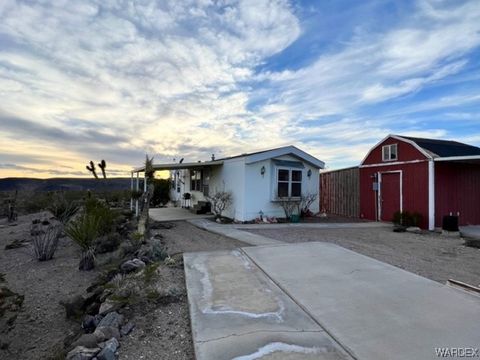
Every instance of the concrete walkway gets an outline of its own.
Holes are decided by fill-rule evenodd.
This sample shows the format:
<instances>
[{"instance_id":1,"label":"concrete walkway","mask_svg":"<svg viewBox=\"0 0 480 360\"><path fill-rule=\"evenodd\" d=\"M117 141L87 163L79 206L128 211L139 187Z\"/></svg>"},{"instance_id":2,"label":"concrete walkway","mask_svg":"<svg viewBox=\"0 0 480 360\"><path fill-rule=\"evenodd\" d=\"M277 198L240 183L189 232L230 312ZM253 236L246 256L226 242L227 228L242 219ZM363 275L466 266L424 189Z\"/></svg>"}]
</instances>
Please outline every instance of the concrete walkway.
<instances>
[{"instance_id":1,"label":"concrete walkway","mask_svg":"<svg viewBox=\"0 0 480 360\"><path fill-rule=\"evenodd\" d=\"M149 215L154 221L163 222L178 221L182 221L192 219L199 219L212 218L214 215L200 215L194 214L187 209L179 207L167 207L163 208L153 208L149 209Z\"/></svg>"},{"instance_id":2,"label":"concrete walkway","mask_svg":"<svg viewBox=\"0 0 480 360\"><path fill-rule=\"evenodd\" d=\"M201 219L196 219L192 220L188 220L188 222L202 229L221 235L235 239L254 246L267 245L283 244L283 242L259 235L250 233L236 229L234 225L228 224L219 224L209 220Z\"/></svg>"},{"instance_id":3,"label":"concrete walkway","mask_svg":"<svg viewBox=\"0 0 480 360\"><path fill-rule=\"evenodd\" d=\"M380 223L376 222L354 223L332 223L328 224L322 223L288 223L266 224L219 224L209 220L196 218L187 220L190 223L202 229L218 234L235 239L254 246L269 245L279 245L284 243L278 240L272 239L261 235L250 233L243 230L256 229L271 229L294 228L336 229L349 228L360 228L391 227L391 224Z\"/></svg>"},{"instance_id":4,"label":"concrete walkway","mask_svg":"<svg viewBox=\"0 0 480 360\"><path fill-rule=\"evenodd\" d=\"M390 360L437 359L435 347L480 348L480 298L413 274L330 243L305 243L248 247L231 252L190 253L184 255L187 286L195 349L198 360L213 359L329 359Z\"/></svg>"}]
</instances>

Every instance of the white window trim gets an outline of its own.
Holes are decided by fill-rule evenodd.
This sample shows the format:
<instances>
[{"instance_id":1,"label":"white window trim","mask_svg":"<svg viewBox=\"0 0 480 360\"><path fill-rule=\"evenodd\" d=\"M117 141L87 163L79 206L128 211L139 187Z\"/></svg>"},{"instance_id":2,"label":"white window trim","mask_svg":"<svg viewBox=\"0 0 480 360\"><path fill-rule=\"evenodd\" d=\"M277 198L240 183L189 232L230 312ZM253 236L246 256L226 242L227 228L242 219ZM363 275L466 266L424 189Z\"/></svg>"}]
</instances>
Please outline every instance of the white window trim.
<instances>
[{"instance_id":1,"label":"white window trim","mask_svg":"<svg viewBox=\"0 0 480 360\"><path fill-rule=\"evenodd\" d=\"M397 161L398 159L398 146L396 142L395 144L391 144L385 145L382 146L382 161L384 162L388 162ZM395 155L396 155L395 158L391 158L391 151L392 147L395 147L396 150ZM386 151L388 148L388 157L389 158L385 159Z\"/></svg>"},{"instance_id":2,"label":"white window trim","mask_svg":"<svg viewBox=\"0 0 480 360\"><path fill-rule=\"evenodd\" d=\"M278 166L274 166L274 170L275 174L274 179L274 184L273 188L274 190L273 194L272 201L280 201L288 198L298 200L296 199L301 199L301 195L303 190L305 186L305 173L304 169L295 168L291 167ZM279 178L278 176L279 170L289 170L288 191L289 196L285 197L278 197L278 188ZM300 183L301 185L300 196L296 196L294 197L290 196L292 189L292 183ZM295 181L291 180L292 178L292 171L300 171L302 174L302 181ZM287 182L286 180L281 182Z\"/></svg>"}]
</instances>

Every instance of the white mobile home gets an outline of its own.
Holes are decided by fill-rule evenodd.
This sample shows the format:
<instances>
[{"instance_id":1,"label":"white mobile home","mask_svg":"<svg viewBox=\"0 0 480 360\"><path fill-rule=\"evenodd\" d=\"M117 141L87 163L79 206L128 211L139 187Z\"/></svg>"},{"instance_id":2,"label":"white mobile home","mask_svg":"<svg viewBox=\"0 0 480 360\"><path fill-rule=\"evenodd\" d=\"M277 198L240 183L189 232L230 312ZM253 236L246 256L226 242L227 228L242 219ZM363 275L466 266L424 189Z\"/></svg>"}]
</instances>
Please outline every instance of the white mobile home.
<instances>
[{"instance_id":1,"label":"white mobile home","mask_svg":"<svg viewBox=\"0 0 480 360\"><path fill-rule=\"evenodd\" d=\"M208 201L207 197L219 192L231 192L233 199L232 204L222 215L240 221L246 221L254 219L259 216L260 212L267 216L284 217L284 212L278 202L285 198L299 198L303 195L319 193L319 170L324 168L324 163L318 159L293 146L287 146L279 148L252 153L204 162L167 164L160 164L153 166L157 170L170 170L172 183L171 198L178 206L193 206L199 202ZM318 196L316 201L311 205L310 210L315 213L319 211Z\"/></svg>"}]
</instances>

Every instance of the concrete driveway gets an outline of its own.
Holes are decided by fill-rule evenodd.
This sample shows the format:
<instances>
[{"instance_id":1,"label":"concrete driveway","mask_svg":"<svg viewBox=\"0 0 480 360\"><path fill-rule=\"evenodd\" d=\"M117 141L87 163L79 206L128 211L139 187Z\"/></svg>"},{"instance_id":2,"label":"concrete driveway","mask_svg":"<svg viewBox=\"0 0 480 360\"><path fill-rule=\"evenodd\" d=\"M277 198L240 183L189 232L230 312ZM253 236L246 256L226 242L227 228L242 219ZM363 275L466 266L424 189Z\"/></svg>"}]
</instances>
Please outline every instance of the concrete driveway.
<instances>
[{"instance_id":1,"label":"concrete driveway","mask_svg":"<svg viewBox=\"0 0 480 360\"><path fill-rule=\"evenodd\" d=\"M448 347L473 349L480 348L480 298L421 277L384 263L329 243L310 242L297 244L257 246L226 252L189 253L184 255L187 286L196 356L198 360L233 359L359 359L364 360L437 359L436 348Z\"/></svg>"}]
</instances>

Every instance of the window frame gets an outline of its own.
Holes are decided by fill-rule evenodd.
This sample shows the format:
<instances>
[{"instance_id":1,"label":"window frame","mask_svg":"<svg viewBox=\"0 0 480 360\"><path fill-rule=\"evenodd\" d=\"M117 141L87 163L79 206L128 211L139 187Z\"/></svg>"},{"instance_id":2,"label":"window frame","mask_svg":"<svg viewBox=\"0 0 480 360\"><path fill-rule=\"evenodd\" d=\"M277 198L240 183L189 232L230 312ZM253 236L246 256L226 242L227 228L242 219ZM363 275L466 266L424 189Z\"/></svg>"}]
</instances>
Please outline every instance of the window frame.
<instances>
[{"instance_id":1,"label":"window frame","mask_svg":"<svg viewBox=\"0 0 480 360\"><path fill-rule=\"evenodd\" d=\"M398 144L396 143L392 144L384 145L382 147L382 161L384 162L397 161L398 159ZM395 150L395 158L392 158L392 148L396 149ZM388 149L388 153L387 151Z\"/></svg>"},{"instance_id":2,"label":"window frame","mask_svg":"<svg viewBox=\"0 0 480 360\"><path fill-rule=\"evenodd\" d=\"M190 177L190 191L195 191L202 192L203 190L203 171L201 170L191 170Z\"/></svg>"},{"instance_id":3,"label":"window frame","mask_svg":"<svg viewBox=\"0 0 480 360\"><path fill-rule=\"evenodd\" d=\"M302 195L302 191L304 186L304 171L303 169L288 167L277 166L275 169L275 187L274 200L282 200L290 198L291 199L300 199ZM279 183L287 183L288 187L287 196L283 197L279 196ZM297 196L292 196L292 184L300 184L300 194ZM288 172L288 180L280 180L279 172L283 170ZM298 171L300 174L300 180L293 180L293 175L292 177L294 171Z\"/></svg>"}]
</instances>

